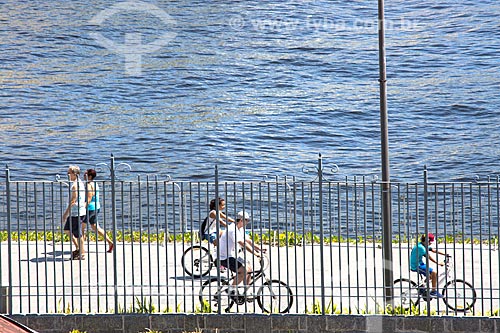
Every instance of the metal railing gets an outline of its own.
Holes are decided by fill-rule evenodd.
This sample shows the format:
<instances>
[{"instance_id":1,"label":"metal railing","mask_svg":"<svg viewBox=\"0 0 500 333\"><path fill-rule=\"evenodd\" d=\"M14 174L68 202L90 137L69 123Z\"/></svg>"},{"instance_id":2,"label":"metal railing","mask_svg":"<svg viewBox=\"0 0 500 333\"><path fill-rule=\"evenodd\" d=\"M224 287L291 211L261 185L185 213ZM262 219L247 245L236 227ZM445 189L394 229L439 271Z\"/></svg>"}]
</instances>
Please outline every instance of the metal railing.
<instances>
[{"instance_id":1,"label":"metal railing","mask_svg":"<svg viewBox=\"0 0 500 333\"><path fill-rule=\"evenodd\" d=\"M251 214L251 222L247 228L254 240L268 251L270 263L267 276L287 282L293 294L291 313L378 313L386 311L388 303L384 296L383 255L381 209L382 184L378 180L362 177L328 180L322 177L307 181L285 178L265 179L261 181L219 182L217 175L214 182L177 182L167 177L137 177L132 180L122 180L116 176L117 168L112 157L109 179L97 180L101 190L101 208L98 222L111 237L115 245L113 253L107 254L104 240L97 240L89 227L85 243L88 255L84 261L69 261L74 246L63 233L61 217L68 201L68 181L11 181L8 167L0 189L0 279L1 283L0 310L8 314L75 312L83 313L108 312L207 312L199 298L201 286L212 276L229 277L228 270L218 275L216 267L206 276L198 278L185 274L181 261L182 256L188 248L199 243L198 228L209 210L209 203L217 194L226 200L226 214L233 217L242 209ZM411 250L420 235L430 231L437 236L436 248L453 256L456 277L471 282L477 292L477 301L469 313L484 315L498 315L500 279L499 275L500 257L498 246L500 207L500 183L498 178L481 181L454 183L430 183L424 176L424 183L391 183L393 234L392 242L394 277L417 278L410 270L408 263ZM439 300L433 300L417 306L432 308L427 314L455 313ZM246 302L233 309L239 312L262 312L253 302ZM319 162L318 174L324 171ZM250 255L246 254L247 260L254 262Z\"/></svg>"}]
</instances>

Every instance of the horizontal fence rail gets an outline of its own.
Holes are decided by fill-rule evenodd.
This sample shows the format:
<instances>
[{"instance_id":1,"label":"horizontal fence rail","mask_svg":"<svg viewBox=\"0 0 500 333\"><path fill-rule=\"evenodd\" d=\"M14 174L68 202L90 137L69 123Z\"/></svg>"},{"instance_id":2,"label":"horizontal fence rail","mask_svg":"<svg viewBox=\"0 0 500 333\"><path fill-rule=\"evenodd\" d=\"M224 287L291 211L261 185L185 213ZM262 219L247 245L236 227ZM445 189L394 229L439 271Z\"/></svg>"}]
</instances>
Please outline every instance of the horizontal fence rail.
<instances>
[{"instance_id":1,"label":"horizontal fence rail","mask_svg":"<svg viewBox=\"0 0 500 333\"><path fill-rule=\"evenodd\" d=\"M280 312L281 306L290 301L287 313L402 313L499 315L500 255L498 249L500 206L500 185L498 181L461 183L390 183L394 279L410 279L419 284L421 278L408 267L410 254L419 237L427 231L436 235L435 249L452 256L451 274L440 280L439 291L453 279L468 281L476 292L475 302L470 309L452 308L441 299L419 298L408 307L399 306L405 297L401 285L394 285L393 300L384 298L384 284L381 204L383 187L380 182L358 178L340 181L299 181L288 179L242 182L193 182L178 182L158 177L138 177L133 180L99 180L101 207L97 221L114 242L113 253L107 253L108 245L88 227L85 240L86 260L70 260L74 245L63 232L61 218L68 202L69 190L68 181L11 181L7 169L6 180L0 184L0 289L0 311L11 314L41 313L168 312L223 312L218 303L208 304L219 296L224 279L231 276L229 270L220 270L216 262L207 275L199 277L185 272L196 270L196 262L202 260L201 251L182 262L183 255L193 246L203 245L215 258L218 249L198 239L198 230L209 209L209 202L218 195L226 201L225 214L234 218L241 209L251 215L251 222L245 229L257 244L268 251L262 274L255 274L255 282L244 292L245 298L231 307L230 312ZM452 285L447 292L447 303L458 302L466 287ZM242 255L257 272L262 262L245 251ZM276 288L278 279L290 288ZM445 272L442 266L434 267L438 274ZM273 292L265 288L273 285ZM215 282L206 288L212 278ZM264 308L270 302L270 311Z\"/></svg>"}]
</instances>

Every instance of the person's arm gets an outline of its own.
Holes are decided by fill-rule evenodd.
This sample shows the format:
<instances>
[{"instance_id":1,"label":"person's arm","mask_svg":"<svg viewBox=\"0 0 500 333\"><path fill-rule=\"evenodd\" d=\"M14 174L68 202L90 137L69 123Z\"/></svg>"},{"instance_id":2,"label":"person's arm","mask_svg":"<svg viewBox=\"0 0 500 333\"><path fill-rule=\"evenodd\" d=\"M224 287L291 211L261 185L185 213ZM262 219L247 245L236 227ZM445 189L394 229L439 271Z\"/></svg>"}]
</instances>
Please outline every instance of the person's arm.
<instances>
[{"instance_id":1,"label":"person's arm","mask_svg":"<svg viewBox=\"0 0 500 333\"><path fill-rule=\"evenodd\" d=\"M428 255L429 261L431 261L436 264L439 264L437 260L435 259L430 255Z\"/></svg>"},{"instance_id":2,"label":"person's arm","mask_svg":"<svg viewBox=\"0 0 500 333\"><path fill-rule=\"evenodd\" d=\"M74 183L71 188L71 197L70 202L63 215L62 219L63 223L64 223L70 214L71 210L71 207L76 204L78 196L77 193L76 186Z\"/></svg>"},{"instance_id":3,"label":"person's arm","mask_svg":"<svg viewBox=\"0 0 500 333\"><path fill-rule=\"evenodd\" d=\"M432 248L429 250L437 254L449 256L445 253L437 250L437 249ZM433 258L432 257L432 261L437 264L441 266L443 266L446 264L443 262L439 262ZM431 260L431 256L429 256L430 261Z\"/></svg>"},{"instance_id":4,"label":"person's arm","mask_svg":"<svg viewBox=\"0 0 500 333\"><path fill-rule=\"evenodd\" d=\"M255 253L257 252L262 253L266 253L266 249L264 249L257 245L250 239L246 239L246 241L245 241L252 250L251 252L257 255L261 255L259 254Z\"/></svg>"},{"instance_id":5,"label":"person's arm","mask_svg":"<svg viewBox=\"0 0 500 333\"><path fill-rule=\"evenodd\" d=\"M252 241L247 240L245 241L241 240L237 242L239 243L238 244L247 251L248 251L255 255L259 256L260 248L258 248L254 246Z\"/></svg>"},{"instance_id":6,"label":"person's arm","mask_svg":"<svg viewBox=\"0 0 500 333\"><path fill-rule=\"evenodd\" d=\"M220 224L224 227L227 227L228 222L234 222L234 219L231 218L226 216L221 210L219 213L219 220ZM209 215L211 219L216 219L216 213L214 209L213 211L211 211Z\"/></svg>"},{"instance_id":7,"label":"person's arm","mask_svg":"<svg viewBox=\"0 0 500 333\"><path fill-rule=\"evenodd\" d=\"M94 190L93 183L89 182L87 185L87 193L86 208L91 201L93 197L95 192Z\"/></svg>"},{"instance_id":8,"label":"person's arm","mask_svg":"<svg viewBox=\"0 0 500 333\"><path fill-rule=\"evenodd\" d=\"M226 226L230 221L230 223L234 223L236 221L233 218L229 217L228 217L222 212L220 212L220 216L225 220Z\"/></svg>"},{"instance_id":9,"label":"person's arm","mask_svg":"<svg viewBox=\"0 0 500 333\"><path fill-rule=\"evenodd\" d=\"M444 255L448 255L444 252L438 251L438 250L433 248L432 250L431 248L431 251L437 254Z\"/></svg>"}]
</instances>

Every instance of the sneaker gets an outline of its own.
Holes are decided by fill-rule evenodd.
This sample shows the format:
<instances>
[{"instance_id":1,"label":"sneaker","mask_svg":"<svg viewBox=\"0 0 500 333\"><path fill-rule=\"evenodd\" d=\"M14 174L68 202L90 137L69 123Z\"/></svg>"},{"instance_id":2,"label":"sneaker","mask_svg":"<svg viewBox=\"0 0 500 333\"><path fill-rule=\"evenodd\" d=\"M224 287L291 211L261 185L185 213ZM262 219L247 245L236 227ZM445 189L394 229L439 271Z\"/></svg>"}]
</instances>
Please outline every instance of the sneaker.
<instances>
[{"instance_id":1,"label":"sneaker","mask_svg":"<svg viewBox=\"0 0 500 333\"><path fill-rule=\"evenodd\" d=\"M443 295L438 292L437 290L434 290L430 292L430 296L434 298L443 298Z\"/></svg>"}]
</instances>

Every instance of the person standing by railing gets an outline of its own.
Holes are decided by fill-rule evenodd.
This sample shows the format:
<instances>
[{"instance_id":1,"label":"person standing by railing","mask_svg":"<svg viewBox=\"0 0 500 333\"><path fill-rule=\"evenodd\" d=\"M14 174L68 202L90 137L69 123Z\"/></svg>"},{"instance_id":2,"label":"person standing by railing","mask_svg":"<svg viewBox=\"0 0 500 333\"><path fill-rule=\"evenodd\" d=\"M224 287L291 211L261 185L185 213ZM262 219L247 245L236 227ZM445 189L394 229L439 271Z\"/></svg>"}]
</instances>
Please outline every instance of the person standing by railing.
<instances>
[{"instance_id":1,"label":"person standing by railing","mask_svg":"<svg viewBox=\"0 0 500 333\"><path fill-rule=\"evenodd\" d=\"M107 242L109 246L107 252L112 253L114 247L114 243L110 238L100 226L97 220L97 215L100 210L99 185L94 181L97 175L96 171L93 169L89 169L84 173L84 177L87 182L87 194L86 203L87 211L86 217L82 223L82 233L85 240L85 232L87 223L90 223L91 228L99 235L103 237Z\"/></svg>"},{"instance_id":2,"label":"person standing by railing","mask_svg":"<svg viewBox=\"0 0 500 333\"><path fill-rule=\"evenodd\" d=\"M70 180L70 193L68 205L62 217L62 221L64 224L63 231L70 237L76 248L72 253L71 260L85 260L85 251L83 245L83 235L81 231L81 223L86 214L85 189L83 182L79 179L80 169L77 165L70 165L67 173Z\"/></svg>"}]
</instances>

